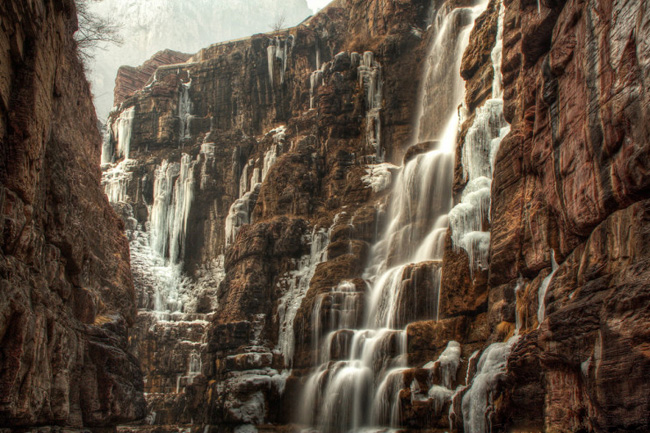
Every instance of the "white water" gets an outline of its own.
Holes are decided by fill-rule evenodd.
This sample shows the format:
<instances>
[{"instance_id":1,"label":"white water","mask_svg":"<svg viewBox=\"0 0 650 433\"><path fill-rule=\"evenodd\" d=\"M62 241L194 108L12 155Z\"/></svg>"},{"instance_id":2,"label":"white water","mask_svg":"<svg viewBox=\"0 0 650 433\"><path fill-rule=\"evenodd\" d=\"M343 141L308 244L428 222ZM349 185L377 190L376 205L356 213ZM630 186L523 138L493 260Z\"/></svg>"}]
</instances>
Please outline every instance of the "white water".
<instances>
[{"instance_id":1,"label":"white water","mask_svg":"<svg viewBox=\"0 0 650 433\"><path fill-rule=\"evenodd\" d=\"M538 328L544 320L545 316L545 311L546 307L545 300L547 292L555 274L558 269L558 265L555 259L555 254L554 250L551 250L551 254L552 268L551 272L542 282L539 289L538 294Z\"/></svg>"},{"instance_id":2,"label":"white water","mask_svg":"<svg viewBox=\"0 0 650 433\"><path fill-rule=\"evenodd\" d=\"M396 177L388 211L388 224L379 242L373 247L369 264L364 275L370 288L358 287L348 282L342 282L327 293L317 295L312 314L312 347L319 364L305 381L301 399L300 422L312 431L330 432L377 431L402 425L401 407L398 398L400 390L412 386L417 390L420 385L404 383L403 374L406 368L406 334L404 327L422 311L427 311L427 319L436 319L439 293L440 268L447 217L452 203L453 156L458 128L457 107L463 99L463 84L458 72L463 51L467 44L472 22L486 6L441 11L436 42L430 53L428 77L446 77L447 81L436 84L449 92L447 110L434 117L426 104L433 102L424 91L421 125L430 123L434 126L420 128L420 141L437 139L438 143L432 151L418 155L407 163ZM359 77L366 94L369 144L375 147L377 161L383 158L379 134L379 112L381 108L381 68L373 59L373 54L367 51L359 61ZM444 376L444 386L427 385L431 394L417 397L431 400L433 404L443 406L453 393L448 387L454 380L459 362L460 346L453 341L437 362ZM412 271L413 263L420 263L432 272L431 278L434 288L425 301L408 297L409 284L403 278ZM365 182L379 192L390 180L388 167L379 168L376 173L372 167ZM365 316L359 318L359 308L364 298ZM445 75L441 70L448 69L455 64L454 73Z\"/></svg>"},{"instance_id":3,"label":"white water","mask_svg":"<svg viewBox=\"0 0 650 433\"><path fill-rule=\"evenodd\" d=\"M467 182L461 196L461 202L455 206L449 214L450 225L452 230L452 240L455 247L464 249L468 253L471 271L488 268L490 235L487 225L490 217L491 185L495 159L501 141L510 130L503 116L503 96L501 66L502 54L504 8L500 5L497 30L496 42L491 54L493 64L494 76L492 86L492 98L486 101L484 105L476 110L474 120L466 135L462 150L463 178Z\"/></svg>"}]
</instances>

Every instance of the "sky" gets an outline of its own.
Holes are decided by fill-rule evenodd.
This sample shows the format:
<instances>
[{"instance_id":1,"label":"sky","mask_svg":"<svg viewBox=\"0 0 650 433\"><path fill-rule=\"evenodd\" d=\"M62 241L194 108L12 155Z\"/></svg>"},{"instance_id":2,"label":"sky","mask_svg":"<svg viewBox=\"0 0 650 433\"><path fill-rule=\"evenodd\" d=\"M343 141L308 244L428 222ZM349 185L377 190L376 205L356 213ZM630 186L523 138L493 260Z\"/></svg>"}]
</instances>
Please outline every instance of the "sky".
<instances>
[{"instance_id":1,"label":"sky","mask_svg":"<svg viewBox=\"0 0 650 433\"><path fill-rule=\"evenodd\" d=\"M138 66L160 50L169 49L192 54L211 44L270 31L279 16L285 16L287 28L296 25L315 12L328 4L331 0L126 0L103 0L90 3L93 12L109 19L118 25L124 42L121 46L108 46L94 51L94 58L87 66L89 71L88 76L94 96L98 116L103 122L112 108L114 83L118 68L123 65Z\"/></svg>"},{"instance_id":2,"label":"sky","mask_svg":"<svg viewBox=\"0 0 650 433\"><path fill-rule=\"evenodd\" d=\"M307 0L308 6L315 12L322 8L332 1L333 0Z\"/></svg>"}]
</instances>

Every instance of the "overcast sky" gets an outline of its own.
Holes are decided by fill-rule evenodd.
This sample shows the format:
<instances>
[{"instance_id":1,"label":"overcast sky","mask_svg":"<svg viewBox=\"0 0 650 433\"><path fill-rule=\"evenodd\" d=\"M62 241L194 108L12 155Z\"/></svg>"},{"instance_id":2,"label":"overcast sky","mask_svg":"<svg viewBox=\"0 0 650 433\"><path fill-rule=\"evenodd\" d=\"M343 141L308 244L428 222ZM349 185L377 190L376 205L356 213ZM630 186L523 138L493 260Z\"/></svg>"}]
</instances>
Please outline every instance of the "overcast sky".
<instances>
[{"instance_id":1,"label":"overcast sky","mask_svg":"<svg viewBox=\"0 0 650 433\"><path fill-rule=\"evenodd\" d=\"M307 0L308 6L314 11L316 11L322 8L326 5L332 1L333 0Z\"/></svg>"},{"instance_id":2,"label":"overcast sky","mask_svg":"<svg viewBox=\"0 0 650 433\"><path fill-rule=\"evenodd\" d=\"M119 26L124 42L121 46L112 46L96 51L94 60L89 64L89 78L93 91L98 117L104 122L113 104L114 81L120 65L138 66L157 52L166 48L192 54L214 43L270 31L279 16L286 16L286 27L294 26L316 11L327 5L332 0L104 0L97 3L90 2L93 12L108 18Z\"/></svg>"}]
</instances>

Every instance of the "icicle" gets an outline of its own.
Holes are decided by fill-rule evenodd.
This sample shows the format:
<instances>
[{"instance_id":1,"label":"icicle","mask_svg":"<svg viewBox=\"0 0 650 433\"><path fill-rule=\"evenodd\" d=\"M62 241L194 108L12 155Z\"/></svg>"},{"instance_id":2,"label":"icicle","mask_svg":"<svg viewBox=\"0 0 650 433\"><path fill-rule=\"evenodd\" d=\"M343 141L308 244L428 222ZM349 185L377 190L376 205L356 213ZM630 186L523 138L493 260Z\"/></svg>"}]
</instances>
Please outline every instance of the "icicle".
<instances>
[{"instance_id":1,"label":"icicle","mask_svg":"<svg viewBox=\"0 0 650 433\"><path fill-rule=\"evenodd\" d=\"M489 413L494 401L496 388L500 377L505 373L507 364L507 359L513 346L519 337L513 337L504 343L495 343L487 347L481 356L478 365L476 374L469 389L463 397L462 402L462 407L464 430L467 433L484 433L489 431Z\"/></svg>"},{"instance_id":2,"label":"icicle","mask_svg":"<svg viewBox=\"0 0 650 433\"><path fill-rule=\"evenodd\" d=\"M271 86L273 86L274 78L274 65L276 54L276 46L274 45L275 41L271 41L267 49L267 59L269 79Z\"/></svg>"},{"instance_id":3,"label":"icicle","mask_svg":"<svg viewBox=\"0 0 650 433\"><path fill-rule=\"evenodd\" d=\"M113 163L113 156L114 151L112 143L111 129L107 124L103 130L102 138L103 136L102 144L101 165Z\"/></svg>"},{"instance_id":4,"label":"icicle","mask_svg":"<svg viewBox=\"0 0 650 433\"><path fill-rule=\"evenodd\" d=\"M492 97L481 107L476 110L474 121L466 135L462 150L462 159L463 175L467 183L462 195L461 201L449 214L453 243L455 248L462 248L468 253L471 273L478 269L487 269L489 258L489 232L484 232L484 222L489 220L491 196L491 180L497 153L501 141L510 130L503 116L502 83L501 65L502 57L504 8L501 1L499 7L497 37L491 55L494 73L492 88Z\"/></svg>"},{"instance_id":5,"label":"icicle","mask_svg":"<svg viewBox=\"0 0 650 433\"><path fill-rule=\"evenodd\" d=\"M538 301L539 305L538 310L538 328L543 321L545 317L545 309L546 307L545 300L548 289L558 268L558 265L555 259L555 251L551 249L551 254L552 270L550 274L543 280L540 286L538 294Z\"/></svg>"},{"instance_id":6,"label":"icicle","mask_svg":"<svg viewBox=\"0 0 650 433\"><path fill-rule=\"evenodd\" d=\"M375 61L373 52L368 51L363 54L361 63L358 67L359 82L364 89L367 110L366 115L366 140L368 145L375 149L375 157L377 162L383 162L384 152L381 146L381 119L382 97L382 85L381 66Z\"/></svg>"},{"instance_id":7,"label":"icicle","mask_svg":"<svg viewBox=\"0 0 650 433\"><path fill-rule=\"evenodd\" d=\"M187 83L181 83L179 95L179 101L178 105L180 124L179 141L182 142L190 137L190 131L189 124L192 106L189 94L189 89L190 91L192 81L191 80Z\"/></svg>"},{"instance_id":8,"label":"icicle","mask_svg":"<svg viewBox=\"0 0 650 433\"><path fill-rule=\"evenodd\" d=\"M130 155L130 148L132 131L133 121L135 117L135 107L131 107L123 111L115 123L116 130L113 131L114 135L117 140L116 155L124 157L124 159L129 159Z\"/></svg>"},{"instance_id":9,"label":"icicle","mask_svg":"<svg viewBox=\"0 0 650 433\"><path fill-rule=\"evenodd\" d=\"M279 301L278 308L278 320L279 324L278 347L284 358L285 366L292 366L295 346L294 320L309 287L310 282L316 270L317 265L327 259L326 249L329 244L329 232L323 229L318 231L314 229L310 235L311 243L310 254L303 256L299 261L296 270L283 277L281 282L287 286L286 292Z\"/></svg>"}]
</instances>

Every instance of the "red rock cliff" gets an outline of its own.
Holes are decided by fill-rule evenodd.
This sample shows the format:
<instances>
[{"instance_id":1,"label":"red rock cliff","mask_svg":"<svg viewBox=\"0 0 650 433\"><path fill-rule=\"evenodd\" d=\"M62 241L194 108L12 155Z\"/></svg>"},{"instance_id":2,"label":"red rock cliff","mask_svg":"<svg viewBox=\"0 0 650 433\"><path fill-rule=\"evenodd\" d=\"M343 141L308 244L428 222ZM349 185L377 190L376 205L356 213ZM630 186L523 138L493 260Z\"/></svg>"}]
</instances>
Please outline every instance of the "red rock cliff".
<instances>
[{"instance_id":1,"label":"red rock cliff","mask_svg":"<svg viewBox=\"0 0 650 433\"><path fill-rule=\"evenodd\" d=\"M383 159L403 166L438 145L432 141L413 144L418 89L433 88L433 113L445 94L443 76L422 85L423 56L436 41L443 19L460 28L471 19L467 2L339 1L296 28L207 47L180 66L159 67L154 81L123 101L113 118L109 146L114 164L107 166L106 187L123 211L132 245L140 247L159 238L152 220L159 221L159 205L182 216L185 229L166 235L159 255L193 283L177 290L191 302L179 307L176 298L161 308L155 299L161 292L146 272L135 271L140 313L131 343L144 365L154 424L193 424L193 429L282 428L300 420L298 406L312 377L335 377L338 371L317 368L327 334L333 329L326 359L333 365L349 356L351 342L374 337L358 333L369 288L363 278L368 259L386 221L398 167L374 164ZM384 383L391 420L382 423L416 431L501 431L646 431L648 427L647 350L648 238L648 85L647 9L645 2L540 2L508 1L483 4L458 71L466 81L452 181L454 205L441 259L405 265L396 286L407 306L398 311L405 336L405 366ZM458 216L472 207L481 208L466 244L459 237ZM368 170L382 170L386 183L368 184ZM396 340L387 339L381 357L398 353ZM428 302L440 286L438 312L429 311ZM350 298L357 298L353 317L342 318ZM472 180L474 160L482 160L484 173ZM123 125L129 125L127 147ZM441 19L428 26L439 11Z\"/></svg>"}]
</instances>

